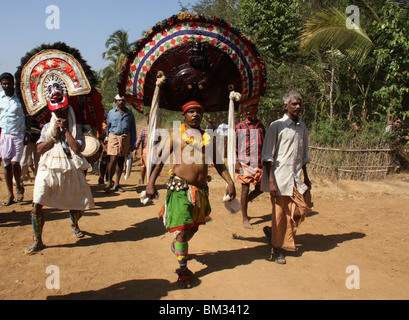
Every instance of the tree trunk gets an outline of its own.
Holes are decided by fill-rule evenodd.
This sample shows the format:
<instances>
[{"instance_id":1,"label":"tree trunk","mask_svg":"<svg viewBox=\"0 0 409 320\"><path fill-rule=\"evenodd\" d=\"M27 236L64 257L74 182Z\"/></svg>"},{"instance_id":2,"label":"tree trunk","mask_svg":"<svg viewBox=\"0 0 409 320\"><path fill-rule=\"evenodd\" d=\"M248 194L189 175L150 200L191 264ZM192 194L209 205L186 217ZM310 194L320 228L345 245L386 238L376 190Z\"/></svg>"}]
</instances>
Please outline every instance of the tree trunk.
<instances>
[{"instance_id":1,"label":"tree trunk","mask_svg":"<svg viewBox=\"0 0 409 320\"><path fill-rule=\"evenodd\" d=\"M334 112L333 107L333 95L334 87L335 69L335 63L334 54L332 51L331 56L331 74L330 91L329 95L330 111L330 119L333 120Z\"/></svg>"}]
</instances>

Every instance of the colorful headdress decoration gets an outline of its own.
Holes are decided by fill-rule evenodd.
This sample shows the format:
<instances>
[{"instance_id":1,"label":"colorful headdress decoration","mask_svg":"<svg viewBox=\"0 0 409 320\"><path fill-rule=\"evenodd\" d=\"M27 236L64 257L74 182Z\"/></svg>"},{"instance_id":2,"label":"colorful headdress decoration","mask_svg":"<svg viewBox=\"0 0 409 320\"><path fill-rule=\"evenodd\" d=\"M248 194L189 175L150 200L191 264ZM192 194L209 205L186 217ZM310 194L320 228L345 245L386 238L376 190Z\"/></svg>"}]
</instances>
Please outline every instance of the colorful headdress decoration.
<instances>
[{"instance_id":1,"label":"colorful headdress decoration","mask_svg":"<svg viewBox=\"0 0 409 320\"><path fill-rule=\"evenodd\" d=\"M228 22L216 17L208 18L191 13L180 13L158 23L146 33L142 39L138 40L125 61L118 80L118 93L138 105L137 109L142 109L143 105L151 107L148 134L148 156L151 153L158 112L159 108L177 111L188 102L193 101L201 104L205 112L228 111L229 127L228 146L228 152L229 172L234 176L235 153L234 138L234 113L241 100L259 98L264 94L266 87L266 77L265 66L253 42ZM149 179L151 167L151 156L147 158L147 176Z\"/></svg>"},{"instance_id":2,"label":"colorful headdress decoration","mask_svg":"<svg viewBox=\"0 0 409 320\"><path fill-rule=\"evenodd\" d=\"M190 13L181 13L158 23L137 42L125 62L119 78L118 90L127 100L135 102L141 109L143 105L150 106L154 95L155 83L158 72L162 71L167 80L161 87L159 107L165 109L179 111L181 106L188 101L195 100L202 104L206 112L223 111L229 110L229 92L234 91L240 93L243 99L259 97L265 93L265 66L253 42L227 21L215 17L208 18Z\"/></svg>"},{"instance_id":3,"label":"colorful headdress decoration","mask_svg":"<svg viewBox=\"0 0 409 320\"><path fill-rule=\"evenodd\" d=\"M33 56L24 67L21 77L21 92L28 112L31 116L47 105L46 83L52 79L58 78L60 82L64 83L68 96L74 96L88 94L91 88L83 69L76 59L71 55L62 51L50 49L51 50L44 50Z\"/></svg>"},{"instance_id":4,"label":"colorful headdress decoration","mask_svg":"<svg viewBox=\"0 0 409 320\"><path fill-rule=\"evenodd\" d=\"M25 55L21 60L21 64L15 75L17 93L26 107L28 113L32 116L40 123L47 121L50 115L49 110L53 111L69 104L73 107L76 115L77 122L90 125L98 130L101 129L104 114L104 110L101 102L102 98L99 93L95 88L97 81L91 69L82 58L78 50L70 47L62 42L59 42L49 45L44 44L34 49ZM60 103L56 103L53 99L50 87L58 85L59 91L66 99Z\"/></svg>"}]
</instances>

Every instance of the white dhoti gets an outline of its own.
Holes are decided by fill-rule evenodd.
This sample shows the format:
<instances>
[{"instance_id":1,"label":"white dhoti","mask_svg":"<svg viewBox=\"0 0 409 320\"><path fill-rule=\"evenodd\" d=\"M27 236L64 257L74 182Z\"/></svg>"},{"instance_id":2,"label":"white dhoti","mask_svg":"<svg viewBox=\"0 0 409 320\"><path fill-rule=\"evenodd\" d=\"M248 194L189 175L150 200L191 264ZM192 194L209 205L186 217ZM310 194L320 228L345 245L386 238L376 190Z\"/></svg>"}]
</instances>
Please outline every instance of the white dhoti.
<instances>
[{"instance_id":1,"label":"white dhoti","mask_svg":"<svg viewBox=\"0 0 409 320\"><path fill-rule=\"evenodd\" d=\"M76 170L75 168L71 170L55 169L50 170L45 165L40 165L37 172L33 196L33 202L46 206L48 206L63 210L85 210L94 208L95 206L90 188L85 178L85 173L81 170Z\"/></svg>"},{"instance_id":2,"label":"white dhoti","mask_svg":"<svg viewBox=\"0 0 409 320\"><path fill-rule=\"evenodd\" d=\"M61 141L57 141L52 148L43 154L39 161L35 182L33 196L33 202L44 206L48 206L63 210L84 210L91 209L95 207L91 190L85 178L84 170L88 169L90 166L84 157L76 154L69 148L69 154L65 154ZM77 137L77 130L75 122L75 116L70 106L70 111L68 119L69 129L73 137ZM53 112L50 125L46 131L46 135L45 139L49 139L52 135L53 130L56 117ZM44 126L43 130L47 129Z\"/></svg>"}]
</instances>

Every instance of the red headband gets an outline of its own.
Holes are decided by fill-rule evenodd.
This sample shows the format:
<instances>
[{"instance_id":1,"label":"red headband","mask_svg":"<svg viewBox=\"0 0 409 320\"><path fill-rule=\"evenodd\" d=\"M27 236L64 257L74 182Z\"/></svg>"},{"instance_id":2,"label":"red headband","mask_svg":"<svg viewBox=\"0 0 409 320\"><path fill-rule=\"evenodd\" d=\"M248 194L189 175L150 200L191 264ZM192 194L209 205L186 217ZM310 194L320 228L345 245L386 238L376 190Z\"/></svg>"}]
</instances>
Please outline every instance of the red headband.
<instances>
[{"instance_id":1,"label":"red headband","mask_svg":"<svg viewBox=\"0 0 409 320\"><path fill-rule=\"evenodd\" d=\"M197 108L201 109L202 113L204 113L204 109L202 105L199 103L195 101L191 101L189 102L184 105L183 105L182 109L183 113L186 113L186 111L193 108Z\"/></svg>"}]
</instances>

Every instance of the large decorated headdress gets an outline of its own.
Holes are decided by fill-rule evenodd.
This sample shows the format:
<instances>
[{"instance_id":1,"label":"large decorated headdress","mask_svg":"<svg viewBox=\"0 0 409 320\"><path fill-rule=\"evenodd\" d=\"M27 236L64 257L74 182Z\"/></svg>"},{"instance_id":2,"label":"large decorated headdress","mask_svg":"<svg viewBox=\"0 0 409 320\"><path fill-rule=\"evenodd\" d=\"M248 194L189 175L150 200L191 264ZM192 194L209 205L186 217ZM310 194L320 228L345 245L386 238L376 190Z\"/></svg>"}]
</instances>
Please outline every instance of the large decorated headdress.
<instances>
[{"instance_id":1,"label":"large decorated headdress","mask_svg":"<svg viewBox=\"0 0 409 320\"><path fill-rule=\"evenodd\" d=\"M159 107L165 109L179 111L181 106L188 101L195 100L201 103L204 107L206 112L223 111L229 110L229 92L234 91L241 94L243 102L258 98L264 94L266 83L265 66L253 42L246 37L241 31L233 27L229 22L215 17L208 18L190 13L181 13L158 23L146 33L142 39L138 40L127 59L121 72L118 85L119 93L128 100L133 101L139 105L151 106L154 94L156 78L159 71L163 72L166 81L161 88L159 98Z\"/></svg>"},{"instance_id":2,"label":"large decorated headdress","mask_svg":"<svg viewBox=\"0 0 409 320\"><path fill-rule=\"evenodd\" d=\"M135 102L141 109L143 105L151 106L148 136L148 152L153 143L153 136L152 132L156 127L156 115L159 108L176 111L181 111L181 107L190 101L195 101L201 104L206 112L229 111L229 128L228 145L228 159L230 175L234 176L235 151L234 140L234 112L238 107L240 99L242 105L259 98L264 94L266 87L266 77L265 66L253 42L246 37L241 31L233 27L228 21L215 17L209 18L191 13L180 13L158 23L137 42L124 63L118 82L118 91L125 99ZM148 157L147 173L148 179L150 172L150 161Z\"/></svg>"},{"instance_id":3,"label":"large decorated headdress","mask_svg":"<svg viewBox=\"0 0 409 320\"><path fill-rule=\"evenodd\" d=\"M102 125L104 111L101 102L101 97L94 87L97 81L91 69L82 58L78 50L70 47L64 43L59 42L51 45L44 44L28 53L21 59L21 64L17 71L15 76L16 82L17 93L24 103L28 113L32 116L40 123L47 121L50 116L49 110L53 111L63 105L54 103L51 88L58 87L57 91L61 93L66 98L65 104L70 104L74 109L78 123L88 124L99 130Z\"/></svg>"}]
</instances>

